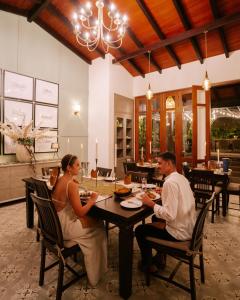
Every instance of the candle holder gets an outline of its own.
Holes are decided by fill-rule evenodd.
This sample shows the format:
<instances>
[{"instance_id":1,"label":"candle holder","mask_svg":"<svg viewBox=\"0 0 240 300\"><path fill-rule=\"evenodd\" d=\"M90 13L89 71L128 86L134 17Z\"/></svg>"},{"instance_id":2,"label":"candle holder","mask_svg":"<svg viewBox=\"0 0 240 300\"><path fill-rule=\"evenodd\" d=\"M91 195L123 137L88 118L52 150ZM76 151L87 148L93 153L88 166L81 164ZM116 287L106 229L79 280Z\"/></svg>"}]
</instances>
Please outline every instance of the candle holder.
<instances>
[{"instance_id":1,"label":"candle holder","mask_svg":"<svg viewBox=\"0 0 240 300\"><path fill-rule=\"evenodd\" d=\"M115 191L116 189L116 171L117 167L115 165L114 169L115 183Z\"/></svg>"},{"instance_id":2,"label":"candle holder","mask_svg":"<svg viewBox=\"0 0 240 300\"><path fill-rule=\"evenodd\" d=\"M96 188L97 186L97 180L98 176L97 167L98 159L97 158L95 159L96 165Z\"/></svg>"}]
</instances>

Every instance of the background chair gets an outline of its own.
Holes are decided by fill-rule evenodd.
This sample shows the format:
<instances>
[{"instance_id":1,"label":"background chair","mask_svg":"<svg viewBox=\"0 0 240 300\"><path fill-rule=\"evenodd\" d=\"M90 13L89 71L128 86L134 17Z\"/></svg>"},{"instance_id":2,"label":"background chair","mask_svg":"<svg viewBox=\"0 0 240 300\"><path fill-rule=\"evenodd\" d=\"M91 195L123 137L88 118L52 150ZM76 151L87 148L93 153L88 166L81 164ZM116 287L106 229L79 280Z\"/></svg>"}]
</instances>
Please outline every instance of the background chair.
<instances>
[{"instance_id":1,"label":"background chair","mask_svg":"<svg viewBox=\"0 0 240 300\"><path fill-rule=\"evenodd\" d=\"M97 167L97 172L98 176L109 177L111 176L112 169L105 168L99 167Z\"/></svg>"},{"instance_id":2,"label":"background chair","mask_svg":"<svg viewBox=\"0 0 240 300\"><path fill-rule=\"evenodd\" d=\"M236 183L230 182L227 187L227 208L230 209L236 210L240 210L240 184L238 183ZM230 203L229 201L230 195L235 195L239 196L239 203ZM231 204L235 206L238 206L238 208L229 207L229 204Z\"/></svg>"},{"instance_id":3,"label":"background chair","mask_svg":"<svg viewBox=\"0 0 240 300\"><path fill-rule=\"evenodd\" d=\"M183 174L188 180L190 175L191 169L189 165L188 162L183 162L182 164L182 168Z\"/></svg>"},{"instance_id":4,"label":"background chair","mask_svg":"<svg viewBox=\"0 0 240 300\"><path fill-rule=\"evenodd\" d=\"M211 222L214 223L214 216L217 212L219 215L219 203L220 199L219 196L222 190L222 187L216 186L216 184L213 171L205 170L197 170L193 169L189 174L189 178L188 178L190 182L191 188L194 193L196 204L196 209L199 203L203 205L207 198L208 200L214 191L216 196L212 203L212 207L211 211L212 213L211 218Z\"/></svg>"},{"instance_id":5,"label":"background chair","mask_svg":"<svg viewBox=\"0 0 240 300\"><path fill-rule=\"evenodd\" d=\"M139 172L129 171L128 170L127 175L131 175L131 181L139 183L142 183L142 179L145 178L147 182L148 174L149 173L143 172Z\"/></svg>"},{"instance_id":6,"label":"background chair","mask_svg":"<svg viewBox=\"0 0 240 300\"><path fill-rule=\"evenodd\" d=\"M204 267L203 246L203 231L205 220L208 210L215 198L215 192L209 199L205 201L196 221L193 231L191 240L187 241L180 242L170 241L149 237L147 237L147 242L150 247L157 250L161 253L167 254L173 257L179 261L179 262L172 272L169 277L164 276L160 274L152 274L156 277L173 284L178 287L183 289L191 294L191 299L194 300L196 299L196 290L195 283L194 268L200 269L201 278L201 282L204 283L205 281ZM189 266L190 288L174 280L175 275L182 263L187 263ZM146 281L147 285L150 285L150 268L147 268L146 275ZM199 265L195 265L194 262L196 255L199 255ZM153 258L149 257L148 265L150 266Z\"/></svg>"},{"instance_id":7,"label":"background chair","mask_svg":"<svg viewBox=\"0 0 240 300\"><path fill-rule=\"evenodd\" d=\"M127 162L123 162L123 166L125 175L126 175L128 171L137 171L137 167L136 162L129 162L125 161Z\"/></svg>"},{"instance_id":8,"label":"background chair","mask_svg":"<svg viewBox=\"0 0 240 300\"><path fill-rule=\"evenodd\" d=\"M73 242L69 248L64 246L62 231L60 222L57 213L53 204L51 200L42 198L35 195L31 193L32 200L36 206L39 218L42 238L41 243L41 254L40 271L39 284L41 287L44 283L44 276L46 271L57 265L58 265L58 279L56 296L56 300L60 300L62 295L63 291L71 285L87 274L84 273L78 274L71 266L66 263L65 259L76 254L81 251L79 245ZM46 255L46 250L54 254L57 260L53 263L46 267L45 265ZM65 267L76 276L66 284L63 284L64 270Z\"/></svg>"},{"instance_id":9,"label":"background chair","mask_svg":"<svg viewBox=\"0 0 240 300\"><path fill-rule=\"evenodd\" d=\"M55 166L51 167L44 167L40 170L42 170L42 176L50 176L51 175L51 171L55 169L58 170L59 169L60 171L60 167L58 166Z\"/></svg>"}]
</instances>

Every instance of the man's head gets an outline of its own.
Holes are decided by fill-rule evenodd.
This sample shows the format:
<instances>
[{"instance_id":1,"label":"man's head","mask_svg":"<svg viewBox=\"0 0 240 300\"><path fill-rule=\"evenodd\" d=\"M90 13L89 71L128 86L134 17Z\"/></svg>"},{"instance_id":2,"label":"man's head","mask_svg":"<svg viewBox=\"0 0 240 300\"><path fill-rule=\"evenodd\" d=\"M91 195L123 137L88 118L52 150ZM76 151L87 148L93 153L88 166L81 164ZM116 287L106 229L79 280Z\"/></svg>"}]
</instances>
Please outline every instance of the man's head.
<instances>
[{"instance_id":1,"label":"man's head","mask_svg":"<svg viewBox=\"0 0 240 300\"><path fill-rule=\"evenodd\" d=\"M170 152L164 152L159 155L159 162L158 160L159 165L159 169L160 173L167 176L173 172L176 171L176 158L174 154Z\"/></svg>"}]
</instances>

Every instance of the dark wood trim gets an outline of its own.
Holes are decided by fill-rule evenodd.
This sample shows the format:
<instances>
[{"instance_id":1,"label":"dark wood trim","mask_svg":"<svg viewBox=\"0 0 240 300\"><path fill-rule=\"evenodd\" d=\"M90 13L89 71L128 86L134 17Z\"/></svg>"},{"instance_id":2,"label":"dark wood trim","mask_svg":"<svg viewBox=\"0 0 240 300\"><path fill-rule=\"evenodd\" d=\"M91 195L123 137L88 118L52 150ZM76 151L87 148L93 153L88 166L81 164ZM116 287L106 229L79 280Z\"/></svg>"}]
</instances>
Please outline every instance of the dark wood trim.
<instances>
[{"instance_id":1,"label":"dark wood trim","mask_svg":"<svg viewBox=\"0 0 240 300\"><path fill-rule=\"evenodd\" d=\"M181 0L172 0L176 10L177 10L178 14L185 29L186 30L191 29L192 27L189 21L182 5L180 1ZM195 37L189 38L196 55L196 56L202 65L203 62L203 59L200 48L197 41Z\"/></svg>"},{"instance_id":2,"label":"dark wood trim","mask_svg":"<svg viewBox=\"0 0 240 300\"><path fill-rule=\"evenodd\" d=\"M51 0L44 0L40 2L35 4L29 12L27 18L28 22L31 22L38 17L38 16L41 12L43 10L50 4Z\"/></svg>"},{"instance_id":3,"label":"dark wood trim","mask_svg":"<svg viewBox=\"0 0 240 300\"><path fill-rule=\"evenodd\" d=\"M144 48L144 45L139 40L131 29L130 26L128 29L127 27L127 32L133 41L137 46L137 47L142 48ZM155 67L160 74L162 73L162 70L160 66L156 60L154 58L152 53L151 52L150 60L151 64ZM145 53L144 55L148 61L149 57L147 53Z\"/></svg>"},{"instance_id":4,"label":"dark wood trim","mask_svg":"<svg viewBox=\"0 0 240 300\"><path fill-rule=\"evenodd\" d=\"M151 135L152 137L152 119L151 100L146 100L147 111L146 118L146 152L145 150L146 156L146 161L150 161L148 160L152 157L150 157L150 144L149 144L152 140Z\"/></svg>"},{"instance_id":5,"label":"dark wood trim","mask_svg":"<svg viewBox=\"0 0 240 300\"><path fill-rule=\"evenodd\" d=\"M196 28L191 29L172 37L155 43L151 45L144 47L144 48L128 54L124 56L119 58L113 59L113 63L116 64L114 63L122 62L126 60L143 54L149 51L153 51L178 42L185 40L203 33L205 31L210 31L235 22L240 21L240 13L235 13L237 14L222 17L212 22Z\"/></svg>"},{"instance_id":6,"label":"dark wood trim","mask_svg":"<svg viewBox=\"0 0 240 300\"><path fill-rule=\"evenodd\" d=\"M144 78L145 76L144 72L137 64L134 60L135 59L129 59L128 62L139 74L140 75ZM126 55L126 52L122 47L117 49L122 55Z\"/></svg>"},{"instance_id":7,"label":"dark wood trim","mask_svg":"<svg viewBox=\"0 0 240 300\"><path fill-rule=\"evenodd\" d=\"M224 30L223 28L219 28L218 30L220 38L223 48L226 58L230 57L229 56L229 53L226 39L225 35ZM215 0L209 0L209 4L211 8L211 9L214 19L218 19L220 17L219 12L217 5L217 1Z\"/></svg>"},{"instance_id":8,"label":"dark wood trim","mask_svg":"<svg viewBox=\"0 0 240 300\"><path fill-rule=\"evenodd\" d=\"M206 110L206 154L205 163L206 163L210 160L211 144L210 146L211 140L211 128L210 124L211 116L211 90L205 92L206 102L206 106L205 104Z\"/></svg>"},{"instance_id":9,"label":"dark wood trim","mask_svg":"<svg viewBox=\"0 0 240 300\"><path fill-rule=\"evenodd\" d=\"M63 38L63 36L62 36L53 30L50 26L43 22L39 20L35 20L35 23L39 25L40 27L46 31L61 43L69 49L79 57L85 61L86 63L90 64L92 63L90 59L89 59L84 55L68 41Z\"/></svg>"},{"instance_id":10,"label":"dark wood trim","mask_svg":"<svg viewBox=\"0 0 240 300\"><path fill-rule=\"evenodd\" d=\"M26 17L28 12L27 10L22 9L15 7L12 6L8 4L2 3L0 3L0 10L10 13L11 13L22 16Z\"/></svg>"},{"instance_id":11,"label":"dark wood trim","mask_svg":"<svg viewBox=\"0 0 240 300\"><path fill-rule=\"evenodd\" d=\"M48 11L56 17L61 20L61 21L69 30L73 35L73 26L69 19L63 14L62 13L57 7L52 4L49 4L48 8L47 6ZM98 46L95 51L103 58L105 58L105 54Z\"/></svg>"},{"instance_id":12,"label":"dark wood trim","mask_svg":"<svg viewBox=\"0 0 240 300\"><path fill-rule=\"evenodd\" d=\"M147 6L144 1L145 0L136 0L137 3L144 14L146 18L147 18L153 29L160 39L161 40L165 40L166 38L165 34L162 32L156 20ZM181 64L178 57L177 56L173 50L169 45L166 45L165 47L167 51L176 65L177 65L180 70L181 68Z\"/></svg>"},{"instance_id":13,"label":"dark wood trim","mask_svg":"<svg viewBox=\"0 0 240 300\"><path fill-rule=\"evenodd\" d=\"M193 86L192 89L192 106L193 116L192 133L192 167L196 167L197 163L197 124L198 120L197 115L197 92L198 86Z\"/></svg>"}]
</instances>

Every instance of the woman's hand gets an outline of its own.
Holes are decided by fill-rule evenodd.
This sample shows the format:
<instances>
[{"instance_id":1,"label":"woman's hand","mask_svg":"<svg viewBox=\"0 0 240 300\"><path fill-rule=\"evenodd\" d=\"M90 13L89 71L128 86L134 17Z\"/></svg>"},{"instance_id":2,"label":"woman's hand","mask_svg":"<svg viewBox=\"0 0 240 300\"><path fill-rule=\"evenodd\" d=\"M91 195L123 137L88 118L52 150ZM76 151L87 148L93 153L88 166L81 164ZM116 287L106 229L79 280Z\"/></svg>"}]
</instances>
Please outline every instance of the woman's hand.
<instances>
[{"instance_id":1,"label":"woman's hand","mask_svg":"<svg viewBox=\"0 0 240 300\"><path fill-rule=\"evenodd\" d=\"M155 203L148 197L146 193L142 196L141 202L142 200L143 204L144 204L152 208L154 207Z\"/></svg>"},{"instance_id":2,"label":"woman's hand","mask_svg":"<svg viewBox=\"0 0 240 300\"><path fill-rule=\"evenodd\" d=\"M98 197L98 194L94 192L93 191L88 201L89 204L90 202L93 206L95 204Z\"/></svg>"}]
</instances>

